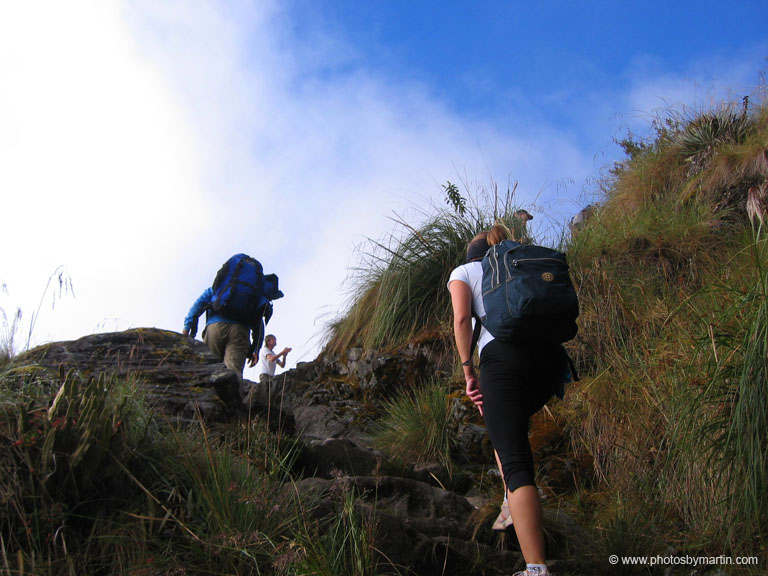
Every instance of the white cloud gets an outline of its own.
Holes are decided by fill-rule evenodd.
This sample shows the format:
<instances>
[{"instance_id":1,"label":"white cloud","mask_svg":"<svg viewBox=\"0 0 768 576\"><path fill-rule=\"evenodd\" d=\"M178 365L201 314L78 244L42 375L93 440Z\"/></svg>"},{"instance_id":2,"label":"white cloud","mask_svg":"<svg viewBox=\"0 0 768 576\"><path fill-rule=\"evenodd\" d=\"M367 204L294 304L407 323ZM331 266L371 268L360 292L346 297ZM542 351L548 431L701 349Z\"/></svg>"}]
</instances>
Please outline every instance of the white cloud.
<instances>
[{"instance_id":1,"label":"white cloud","mask_svg":"<svg viewBox=\"0 0 768 576\"><path fill-rule=\"evenodd\" d=\"M10 294L3 308L12 309L15 303L30 314L50 275L58 265L67 265L78 295L74 304L62 302L53 335L39 322L40 338L77 336L108 318L140 318L150 299L146 297L146 281L159 275L166 262L177 259L185 225L196 217L203 199L195 170L197 153L185 119L178 113L172 92L156 70L137 55L116 3L80 1L64 4L56 2L5 3L0 10L0 62L4 86L0 93L0 155L3 167L0 187L4 192L1 240L4 247L1 276ZM62 322L67 307L72 314Z\"/></svg>"},{"instance_id":2,"label":"white cloud","mask_svg":"<svg viewBox=\"0 0 768 576\"><path fill-rule=\"evenodd\" d=\"M625 125L633 134L643 136L649 134L653 119L682 114L687 116L718 106L723 102L732 102L738 106L744 96L753 96L761 81L758 71L764 56L756 59L755 55L767 53L768 44L763 43L741 51L737 54L726 57L715 52L699 55L696 59L680 64L677 71L669 70L658 58L636 57L628 67L626 75L628 85L621 95L621 104L626 114Z\"/></svg>"}]
</instances>

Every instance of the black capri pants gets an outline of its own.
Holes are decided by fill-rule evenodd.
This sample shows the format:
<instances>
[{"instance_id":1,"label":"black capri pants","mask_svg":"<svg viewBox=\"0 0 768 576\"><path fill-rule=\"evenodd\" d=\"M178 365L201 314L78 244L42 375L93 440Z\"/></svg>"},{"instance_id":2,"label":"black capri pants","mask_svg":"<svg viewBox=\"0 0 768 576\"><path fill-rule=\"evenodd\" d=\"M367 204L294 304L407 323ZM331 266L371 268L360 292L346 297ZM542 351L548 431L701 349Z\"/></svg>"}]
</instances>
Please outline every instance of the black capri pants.
<instances>
[{"instance_id":1,"label":"black capri pants","mask_svg":"<svg viewBox=\"0 0 768 576\"><path fill-rule=\"evenodd\" d=\"M490 440L500 459L507 489L511 492L522 486L535 485L532 453L528 436L529 420L534 413L541 409L563 381L567 366L567 357L564 349L560 344L524 345L493 340L483 347L480 360L480 388L483 395L483 414Z\"/></svg>"}]
</instances>

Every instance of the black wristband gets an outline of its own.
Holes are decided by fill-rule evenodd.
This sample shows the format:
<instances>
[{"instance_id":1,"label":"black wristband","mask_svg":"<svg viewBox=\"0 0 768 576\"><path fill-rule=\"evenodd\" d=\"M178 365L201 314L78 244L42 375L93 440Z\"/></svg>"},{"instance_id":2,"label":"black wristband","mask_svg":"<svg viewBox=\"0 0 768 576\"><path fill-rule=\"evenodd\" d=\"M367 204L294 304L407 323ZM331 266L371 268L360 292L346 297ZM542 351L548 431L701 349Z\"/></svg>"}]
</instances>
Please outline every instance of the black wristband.
<instances>
[{"instance_id":1,"label":"black wristband","mask_svg":"<svg viewBox=\"0 0 768 576\"><path fill-rule=\"evenodd\" d=\"M469 366L471 365L471 361L469 360L468 360L461 363L462 366Z\"/></svg>"}]
</instances>

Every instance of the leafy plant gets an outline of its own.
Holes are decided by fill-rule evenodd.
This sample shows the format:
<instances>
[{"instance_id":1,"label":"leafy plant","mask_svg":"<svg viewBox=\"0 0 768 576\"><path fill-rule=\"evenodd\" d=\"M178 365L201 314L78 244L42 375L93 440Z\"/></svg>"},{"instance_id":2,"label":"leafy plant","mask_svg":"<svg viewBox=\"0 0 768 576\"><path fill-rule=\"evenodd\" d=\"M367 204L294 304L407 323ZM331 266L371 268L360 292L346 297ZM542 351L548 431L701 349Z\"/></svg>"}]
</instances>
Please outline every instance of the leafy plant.
<instances>
[{"instance_id":1,"label":"leafy plant","mask_svg":"<svg viewBox=\"0 0 768 576\"><path fill-rule=\"evenodd\" d=\"M713 111L695 114L693 118L689 120L681 130L674 134L673 141L681 147L682 154L687 158L694 158L704 153L710 153L723 144L737 144L743 142L754 128L753 118L747 114L746 108L737 114L729 104Z\"/></svg>"},{"instance_id":2,"label":"leafy plant","mask_svg":"<svg viewBox=\"0 0 768 576\"><path fill-rule=\"evenodd\" d=\"M466 213L466 199L461 194L457 186L449 181L446 185L443 185L446 195L446 203L452 206L455 212L460 216L464 216Z\"/></svg>"}]
</instances>

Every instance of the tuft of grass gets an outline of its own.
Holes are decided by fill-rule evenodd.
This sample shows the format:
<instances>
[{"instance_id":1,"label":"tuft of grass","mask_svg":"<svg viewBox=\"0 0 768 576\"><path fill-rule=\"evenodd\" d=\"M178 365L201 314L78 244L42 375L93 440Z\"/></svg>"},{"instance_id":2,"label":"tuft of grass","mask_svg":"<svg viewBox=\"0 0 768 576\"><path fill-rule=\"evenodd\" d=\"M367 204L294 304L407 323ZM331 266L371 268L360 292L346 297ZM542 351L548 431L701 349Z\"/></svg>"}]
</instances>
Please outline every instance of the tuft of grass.
<instances>
[{"instance_id":1,"label":"tuft of grass","mask_svg":"<svg viewBox=\"0 0 768 576\"><path fill-rule=\"evenodd\" d=\"M16 354L16 340L22 319L22 312L18 308L10 321L4 309L0 307L0 314L2 317L2 334L0 334L0 368L6 366Z\"/></svg>"},{"instance_id":2,"label":"tuft of grass","mask_svg":"<svg viewBox=\"0 0 768 576\"><path fill-rule=\"evenodd\" d=\"M372 444L395 461L403 464L416 463L439 463L450 471L452 467L451 451L455 444L456 432L456 423L452 417L451 400L447 397L445 384L437 379L432 379L423 385L411 390L402 391L398 396L384 402L382 408L383 417L375 423L372 433Z\"/></svg>"},{"instance_id":3,"label":"tuft of grass","mask_svg":"<svg viewBox=\"0 0 768 576\"><path fill-rule=\"evenodd\" d=\"M0 437L6 446L0 467L0 489L8 506L0 524L5 556L10 549L17 570L23 572L25 566L35 566L32 570L36 574L83 573L83 562L92 567L102 565L110 555L89 539L114 508L122 507L135 493L131 481L122 472L124 466L135 463L134 447L146 439L151 430L151 419L135 384L104 377L83 379L72 371L65 375L51 400L50 383L35 374L19 371L13 377L5 375L3 384L8 387L4 401L0 405Z\"/></svg>"},{"instance_id":4,"label":"tuft of grass","mask_svg":"<svg viewBox=\"0 0 768 576\"><path fill-rule=\"evenodd\" d=\"M612 554L620 557L649 557L659 550L658 536L653 521L648 512L643 510L640 506L631 506L627 503L619 501L615 505L616 507L598 529L600 536L600 554L596 559L602 571L608 573L626 575L654 574L654 569L650 567L619 564L615 565L608 564L607 560Z\"/></svg>"},{"instance_id":5,"label":"tuft of grass","mask_svg":"<svg viewBox=\"0 0 768 576\"><path fill-rule=\"evenodd\" d=\"M249 423L247 431L232 438L219 434L213 438L203 426L180 430L156 419L147 406L135 381L102 377L85 379L70 371L54 387L46 374L17 367L3 376L0 404L0 440L5 448L0 453L0 488L6 512L0 516L0 558L7 573L63 574L148 572L189 567L205 573L248 574L271 573L278 544L290 539L309 504L300 505L289 474L297 452L292 442L285 442L268 432L266 424Z\"/></svg>"},{"instance_id":6,"label":"tuft of grass","mask_svg":"<svg viewBox=\"0 0 768 576\"><path fill-rule=\"evenodd\" d=\"M686 158L693 159L704 153L710 154L720 147L726 144L738 144L744 141L751 133L755 127L753 118L747 114L746 106L740 111L735 111L735 105L727 103L711 111L696 112L690 120L684 123L684 127L673 135L673 142L680 146L681 152Z\"/></svg>"},{"instance_id":7,"label":"tuft of grass","mask_svg":"<svg viewBox=\"0 0 768 576\"><path fill-rule=\"evenodd\" d=\"M339 507L335 515L318 522L303 523L295 541L296 549L285 573L296 574L311 574L319 576L380 576L400 574L399 570L383 558L376 548L376 535L377 525L375 514L356 505L357 497L354 489L346 489Z\"/></svg>"},{"instance_id":8,"label":"tuft of grass","mask_svg":"<svg viewBox=\"0 0 768 576\"><path fill-rule=\"evenodd\" d=\"M445 210L419 228L412 228L401 220L397 221L409 232L397 244L393 238L386 242L371 242L370 252L363 255L363 261L356 271L356 285L352 299L354 303L347 314L332 327L332 335L326 348L330 351L341 351L353 346L372 348L391 348L411 340L419 332L431 330L444 324L449 310L449 296L445 288L451 269L463 262L466 244L479 228L473 227L467 220Z\"/></svg>"},{"instance_id":9,"label":"tuft of grass","mask_svg":"<svg viewBox=\"0 0 768 576\"><path fill-rule=\"evenodd\" d=\"M28 350L31 345L36 324L40 316L44 302L50 297L51 307L55 308L56 302L69 295L74 295L74 291L72 281L65 267L60 265L51 274L48 279L35 312L31 314L28 325L26 329L27 333L24 342L19 346L19 337L23 329L24 317L22 310L18 307L9 320L6 310L0 307L0 314L2 318L2 331L0 335L0 368L20 352ZM7 289L3 285L3 290Z\"/></svg>"},{"instance_id":10,"label":"tuft of grass","mask_svg":"<svg viewBox=\"0 0 768 576\"><path fill-rule=\"evenodd\" d=\"M298 453L296 443L278 443L265 424L254 420L245 431L246 436L212 438L202 422L194 438L186 433L174 432L171 441L174 456L148 490L156 501L178 500L177 508L185 512L176 515L175 521L183 531L177 545L190 565L233 574L257 573L272 565L278 545L292 534L295 522L301 517L301 508L292 487L290 468ZM265 467L264 453L270 454Z\"/></svg>"}]
</instances>

